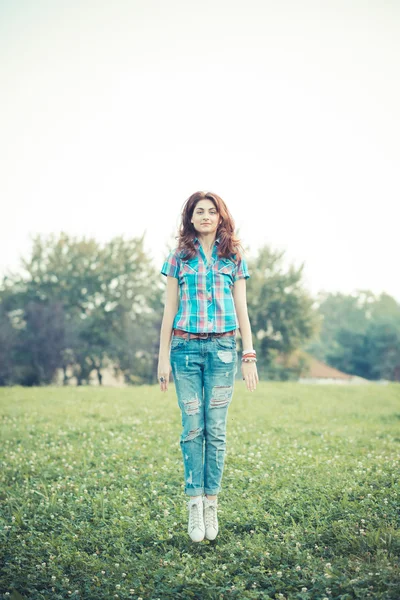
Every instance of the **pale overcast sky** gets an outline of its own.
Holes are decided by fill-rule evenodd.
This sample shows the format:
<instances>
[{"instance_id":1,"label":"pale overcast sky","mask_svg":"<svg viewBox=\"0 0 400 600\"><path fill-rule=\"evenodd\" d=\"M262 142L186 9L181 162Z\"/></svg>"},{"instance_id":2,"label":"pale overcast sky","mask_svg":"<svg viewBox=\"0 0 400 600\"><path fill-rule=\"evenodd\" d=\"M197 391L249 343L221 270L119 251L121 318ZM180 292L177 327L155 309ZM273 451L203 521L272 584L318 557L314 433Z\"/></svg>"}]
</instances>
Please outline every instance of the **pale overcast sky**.
<instances>
[{"instance_id":1,"label":"pale overcast sky","mask_svg":"<svg viewBox=\"0 0 400 600\"><path fill-rule=\"evenodd\" d=\"M65 231L75 236L92 236L103 242L116 235L137 236L146 231L146 246L160 268L166 245L176 227L183 201L198 189L215 191L227 202L245 243L253 254L263 243L286 251L287 261L299 265L305 261L304 284L313 295L322 290L350 293L358 288L390 293L400 302L400 278L398 274L400 198L400 4L395 0L280 1L272 0L140 0L104 2L97 0L0 0L0 156L1 174L0 275L18 268L20 256L29 256L31 234Z\"/></svg>"}]
</instances>

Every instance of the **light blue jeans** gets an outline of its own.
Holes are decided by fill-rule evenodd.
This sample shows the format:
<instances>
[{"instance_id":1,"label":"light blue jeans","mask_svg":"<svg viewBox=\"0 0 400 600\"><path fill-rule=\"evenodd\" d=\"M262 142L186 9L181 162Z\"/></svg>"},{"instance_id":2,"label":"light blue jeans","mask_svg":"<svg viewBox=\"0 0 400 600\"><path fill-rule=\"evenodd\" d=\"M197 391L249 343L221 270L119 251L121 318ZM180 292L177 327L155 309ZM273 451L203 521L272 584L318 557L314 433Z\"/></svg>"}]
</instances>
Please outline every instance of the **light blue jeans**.
<instances>
[{"instance_id":1,"label":"light blue jeans","mask_svg":"<svg viewBox=\"0 0 400 600\"><path fill-rule=\"evenodd\" d=\"M171 343L171 365L180 409L182 416L182 430L180 442L183 458L185 486L185 493L191 497L203 494L216 495L220 491L226 451L226 429L228 408L232 399L235 376L237 371L236 335L219 337L210 336L203 339L190 339L174 336Z\"/></svg>"}]
</instances>

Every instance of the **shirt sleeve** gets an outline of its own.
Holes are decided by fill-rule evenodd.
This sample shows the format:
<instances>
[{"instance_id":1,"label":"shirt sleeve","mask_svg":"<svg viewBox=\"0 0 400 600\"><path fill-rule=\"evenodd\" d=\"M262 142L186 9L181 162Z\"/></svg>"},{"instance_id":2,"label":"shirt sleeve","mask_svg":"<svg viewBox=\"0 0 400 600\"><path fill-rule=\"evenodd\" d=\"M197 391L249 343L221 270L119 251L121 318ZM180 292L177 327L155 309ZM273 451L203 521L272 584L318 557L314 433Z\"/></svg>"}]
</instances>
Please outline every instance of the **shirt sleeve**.
<instances>
[{"instance_id":1,"label":"shirt sleeve","mask_svg":"<svg viewBox=\"0 0 400 600\"><path fill-rule=\"evenodd\" d=\"M161 274L166 276L170 276L179 279L180 263L180 258L177 249L171 251L164 263L161 270Z\"/></svg>"},{"instance_id":2,"label":"shirt sleeve","mask_svg":"<svg viewBox=\"0 0 400 600\"><path fill-rule=\"evenodd\" d=\"M244 278L244 279L248 279L250 276L248 270L247 262L246 261L244 257L241 257L237 265L236 269L234 273L234 281Z\"/></svg>"}]
</instances>

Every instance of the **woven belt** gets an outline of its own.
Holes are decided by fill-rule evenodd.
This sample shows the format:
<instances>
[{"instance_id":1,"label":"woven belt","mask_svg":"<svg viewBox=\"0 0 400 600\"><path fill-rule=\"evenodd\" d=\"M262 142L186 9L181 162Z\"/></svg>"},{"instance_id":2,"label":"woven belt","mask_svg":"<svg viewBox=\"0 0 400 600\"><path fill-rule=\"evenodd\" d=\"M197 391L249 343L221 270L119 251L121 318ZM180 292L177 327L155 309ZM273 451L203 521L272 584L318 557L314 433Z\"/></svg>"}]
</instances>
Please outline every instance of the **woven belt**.
<instances>
[{"instance_id":1,"label":"woven belt","mask_svg":"<svg viewBox=\"0 0 400 600\"><path fill-rule=\"evenodd\" d=\"M214 333L190 333L183 330L177 329L173 329L173 336L184 337L188 339L204 339L216 337L231 336L236 335L236 330L226 331L228 332Z\"/></svg>"}]
</instances>

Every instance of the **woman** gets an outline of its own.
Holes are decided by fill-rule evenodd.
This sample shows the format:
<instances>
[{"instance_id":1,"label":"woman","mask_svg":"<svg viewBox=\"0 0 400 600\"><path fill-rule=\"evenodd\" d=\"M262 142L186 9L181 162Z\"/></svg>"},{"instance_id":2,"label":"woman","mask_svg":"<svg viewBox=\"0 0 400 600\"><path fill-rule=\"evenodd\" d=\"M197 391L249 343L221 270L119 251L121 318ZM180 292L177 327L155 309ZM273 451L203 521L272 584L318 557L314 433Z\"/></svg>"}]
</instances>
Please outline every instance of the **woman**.
<instances>
[{"instance_id":1,"label":"woman","mask_svg":"<svg viewBox=\"0 0 400 600\"><path fill-rule=\"evenodd\" d=\"M235 375L237 371L236 330L239 326L244 350L241 369L248 390L255 390L258 379L256 360L246 302L246 280L249 276L245 259L241 256L239 240L234 237L234 222L224 202L218 195L207 192L196 192L188 198L183 208L178 247L170 253L160 272L167 277L165 308L161 327L158 375L161 391L167 391L171 365L179 404L182 415L182 433L180 439L184 468L185 492L190 498L187 505L189 512L188 532L193 542L215 539L218 533L217 496L220 490L225 458L227 411L232 398Z\"/></svg>"}]
</instances>

